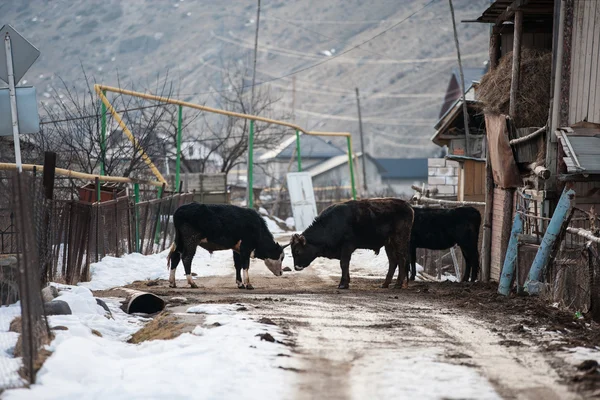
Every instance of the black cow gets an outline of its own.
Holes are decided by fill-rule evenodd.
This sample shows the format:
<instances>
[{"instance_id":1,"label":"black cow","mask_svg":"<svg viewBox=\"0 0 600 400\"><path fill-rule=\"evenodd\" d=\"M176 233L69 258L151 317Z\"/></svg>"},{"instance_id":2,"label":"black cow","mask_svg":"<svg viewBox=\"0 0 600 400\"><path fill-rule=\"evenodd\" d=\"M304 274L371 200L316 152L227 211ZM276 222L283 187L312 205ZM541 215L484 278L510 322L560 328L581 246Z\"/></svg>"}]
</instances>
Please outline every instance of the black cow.
<instances>
[{"instance_id":1,"label":"black cow","mask_svg":"<svg viewBox=\"0 0 600 400\"><path fill-rule=\"evenodd\" d=\"M167 260L167 264L171 268L169 282L171 287L176 287L175 278L175 270L182 259L188 284L193 288L197 287L191 276L191 264L198 245L211 252L230 249L234 251L234 263L236 270L236 281L239 288L254 289L250 283L248 272L250 259L255 257L264 260L267 268L277 276L282 276L281 266L284 256L283 247L276 242L262 217L255 210L229 205L212 205L193 202L178 208L173 215L175 231L175 240L171 247Z\"/></svg>"},{"instance_id":2,"label":"black cow","mask_svg":"<svg viewBox=\"0 0 600 400\"><path fill-rule=\"evenodd\" d=\"M411 234L410 247L411 280L415 280L416 270L416 248L423 248L437 250L444 250L458 244L464 257L466 266L462 279L463 282L468 280L470 275L471 281L476 281L479 268L479 262L478 241L481 218L480 212L472 207L459 207L450 209L414 208L414 221Z\"/></svg>"},{"instance_id":3,"label":"black cow","mask_svg":"<svg viewBox=\"0 0 600 400\"><path fill-rule=\"evenodd\" d=\"M324 210L301 235L295 234L291 240L292 253L296 270L300 271L307 267L317 257L326 257L332 259L339 259L342 273L339 289L348 289L350 280L349 271L349 266L352 253L357 249L372 249L378 254L381 247L385 246L389 261L389 270L382 287L387 288L391 282L397 266L399 267L398 281L396 286L401 287L404 279L408 277L405 261L407 259L411 228L413 221L413 211L409 204L402 200L389 198L351 201L331 206Z\"/></svg>"}]
</instances>

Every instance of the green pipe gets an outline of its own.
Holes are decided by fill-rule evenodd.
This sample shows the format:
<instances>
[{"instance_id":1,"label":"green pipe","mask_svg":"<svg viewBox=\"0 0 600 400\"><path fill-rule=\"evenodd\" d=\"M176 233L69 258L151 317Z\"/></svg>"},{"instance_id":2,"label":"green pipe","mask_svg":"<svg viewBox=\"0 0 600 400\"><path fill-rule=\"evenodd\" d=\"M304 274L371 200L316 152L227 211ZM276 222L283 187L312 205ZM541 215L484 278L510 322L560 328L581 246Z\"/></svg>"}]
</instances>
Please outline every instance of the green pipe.
<instances>
[{"instance_id":1,"label":"green pipe","mask_svg":"<svg viewBox=\"0 0 600 400\"><path fill-rule=\"evenodd\" d=\"M301 172L302 170L301 158L300 141L300 135L298 130L296 130L296 142L297 154L298 172Z\"/></svg>"},{"instance_id":2,"label":"green pipe","mask_svg":"<svg viewBox=\"0 0 600 400\"><path fill-rule=\"evenodd\" d=\"M161 203L159 203L158 206L157 215L157 219L155 235L155 243L159 245L160 239L161 224L160 215L161 207ZM164 184L158 189L157 199L161 199L162 197L165 186L165 184Z\"/></svg>"},{"instance_id":3,"label":"green pipe","mask_svg":"<svg viewBox=\"0 0 600 400\"><path fill-rule=\"evenodd\" d=\"M101 149L101 158L100 162L101 170L101 175L106 175L105 167L106 145L106 136L107 122L106 118L107 110L106 105L101 101L101 141L100 145ZM106 91L103 91L104 96L106 96Z\"/></svg>"},{"instance_id":4,"label":"green pipe","mask_svg":"<svg viewBox=\"0 0 600 400\"><path fill-rule=\"evenodd\" d=\"M353 199L355 200L357 199L355 183L353 164L353 158L351 144L351 138L349 135L347 138L348 153L350 170L350 173Z\"/></svg>"},{"instance_id":5,"label":"green pipe","mask_svg":"<svg viewBox=\"0 0 600 400\"><path fill-rule=\"evenodd\" d=\"M140 195L139 189L139 185L138 183L134 183L134 198L135 206L134 204L135 214L135 244L136 250L139 254L140 250L140 246L139 215L139 210L138 206Z\"/></svg>"},{"instance_id":6,"label":"green pipe","mask_svg":"<svg viewBox=\"0 0 600 400\"><path fill-rule=\"evenodd\" d=\"M178 115L177 138L177 144L176 167L176 177L175 190L179 191L180 187L180 174L181 152L182 130L182 106L180 105L178 109Z\"/></svg>"},{"instance_id":7,"label":"green pipe","mask_svg":"<svg viewBox=\"0 0 600 400\"><path fill-rule=\"evenodd\" d=\"M253 157L254 135L254 120L251 120L250 123L249 137L248 150L248 207L252 209L254 204L253 197Z\"/></svg>"}]
</instances>

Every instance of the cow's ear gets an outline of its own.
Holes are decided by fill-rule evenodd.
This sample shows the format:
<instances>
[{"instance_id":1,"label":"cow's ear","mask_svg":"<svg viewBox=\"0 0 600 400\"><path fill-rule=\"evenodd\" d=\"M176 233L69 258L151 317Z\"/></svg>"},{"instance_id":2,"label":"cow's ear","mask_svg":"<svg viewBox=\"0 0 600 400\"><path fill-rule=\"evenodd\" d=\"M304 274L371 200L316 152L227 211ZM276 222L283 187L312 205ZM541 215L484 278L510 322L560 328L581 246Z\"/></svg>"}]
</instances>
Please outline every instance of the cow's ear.
<instances>
[{"instance_id":1,"label":"cow's ear","mask_svg":"<svg viewBox=\"0 0 600 400\"><path fill-rule=\"evenodd\" d=\"M303 235L299 235L298 238L299 242L304 246L305 246L307 242L306 243L306 239Z\"/></svg>"},{"instance_id":2,"label":"cow's ear","mask_svg":"<svg viewBox=\"0 0 600 400\"><path fill-rule=\"evenodd\" d=\"M291 240L290 244L294 244L299 243L299 239L300 235L296 234L293 234Z\"/></svg>"}]
</instances>

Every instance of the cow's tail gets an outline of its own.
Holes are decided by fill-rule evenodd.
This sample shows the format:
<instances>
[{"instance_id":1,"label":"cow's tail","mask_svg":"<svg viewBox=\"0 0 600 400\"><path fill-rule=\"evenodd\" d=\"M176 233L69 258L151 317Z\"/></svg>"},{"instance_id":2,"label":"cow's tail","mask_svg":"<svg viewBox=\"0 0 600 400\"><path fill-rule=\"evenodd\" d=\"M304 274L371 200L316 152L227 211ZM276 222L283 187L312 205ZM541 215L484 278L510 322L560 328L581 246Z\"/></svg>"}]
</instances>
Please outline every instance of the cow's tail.
<instances>
[{"instance_id":1,"label":"cow's tail","mask_svg":"<svg viewBox=\"0 0 600 400\"><path fill-rule=\"evenodd\" d=\"M171 244L167 258L167 269L170 269L171 263L171 258L174 252L179 250L177 249L181 247L180 240L181 240L181 236L178 229L176 227L175 230L175 237L173 243Z\"/></svg>"}]
</instances>

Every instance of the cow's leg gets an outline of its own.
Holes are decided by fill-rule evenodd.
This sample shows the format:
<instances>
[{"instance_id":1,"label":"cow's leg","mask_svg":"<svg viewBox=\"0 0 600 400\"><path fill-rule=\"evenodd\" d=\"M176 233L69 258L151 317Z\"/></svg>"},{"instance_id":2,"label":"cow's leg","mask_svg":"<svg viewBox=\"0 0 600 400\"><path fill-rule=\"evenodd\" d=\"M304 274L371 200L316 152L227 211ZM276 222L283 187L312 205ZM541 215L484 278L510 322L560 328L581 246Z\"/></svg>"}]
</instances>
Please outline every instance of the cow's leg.
<instances>
[{"instance_id":1,"label":"cow's leg","mask_svg":"<svg viewBox=\"0 0 600 400\"><path fill-rule=\"evenodd\" d=\"M187 245L182 255L182 260L184 267L186 277L187 281L191 288L198 288L198 287L193 280L191 274L191 267L192 261L196 251L196 247L189 248Z\"/></svg>"},{"instance_id":2,"label":"cow's leg","mask_svg":"<svg viewBox=\"0 0 600 400\"><path fill-rule=\"evenodd\" d=\"M410 273L410 281L414 281L416 277L416 247L411 244L410 247L410 258L409 262L407 259L407 263L410 262L410 268L411 266Z\"/></svg>"},{"instance_id":3,"label":"cow's leg","mask_svg":"<svg viewBox=\"0 0 600 400\"><path fill-rule=\"evenodd\" d=\"M398 263L398 275L397 282L395 285L396 288L402 288L405 280L406 280L406 287L408 287L409 276L408 275L409 270L407 260L409 254L410 240L411 225L406 226L404 223L400 223L397 228L395 237L393 239L394 243L393 247L395 251L395 257Z\"/></svg>"},{"instance_id":4,"label":"cow's leg","mask_svg":"<svg viewBox=\"0 0 600 400\"><path fill-rule=\"evenodd\" d=\"M181 253L177 252L179 251L175 251L171 254L170 263L170 264L169 287L174 288L176 287L176 283L175 276L176 269L180 261L181 257Z\"/></svg>"},{"instance_id":5,"label":"cow's leg","mask_svg":"<svg viewBox=\"0 0 600 400\"><path fill-rule=\"evenodd\" d=\"M245 287L242 281L241 270L242 272L242 263L240 254L234 251L233 254L234 263L236 272L236 283L238 288L240 289L244 289Z\"/></svg>"},{"instance_id":6,"label":"cow's leg","mask_svg":"<svg viewBox=\"0 0 600 400\"><path fill-rule=\"evenodd\" d=\"M479 256L477 247L469 244L464 244L460 246L462 254L465 260L465 270L461 280L463 282L468 282L470 277L472 282L475 282L477 278L479 267Z\"/></svg>"},{"instance_id":7,"label":"cow's leg","mask_svg":"<svg viewBox=\"0 0 600 400\"><path fill-rule=\"evenodd\" d=\"M242 242L240 249L241 271L242 284L242 288L245 288L249 290L253 290L254 289L250 282L249 278L249 274L250 256L252 252L252 249L246 248Z\"/></svg>"},{"instance_id":8,"label":"cow's leg","mask_svg":"<svg viewBox=\"0 0 600 400\"><path fill-rule=\"evenodd\" d=\"M351 256L354 250L349 248L343 248L341 254L340 261L340 265L342 274L340 282L337 289L348 289L350 281L349 269Z\"/></svg>"},{"instance_id":9,"label":"cow's leg","mask_svg":"<svg viewBox=\"0 0 600 400\"><path fill-rule=\"evenodd\" d=\"M388 273L387 274L384 283L380 286L383 288L388 288L393 278L397 265L397 261L395 256L395 252L392 246L386 244L385 248L389 263Z\"/></svg>"}]
</instances>

